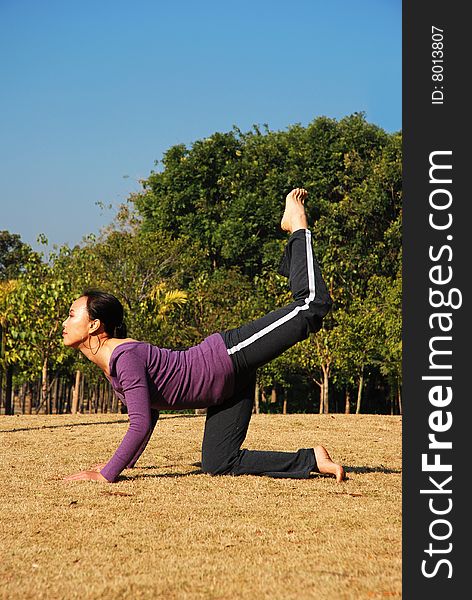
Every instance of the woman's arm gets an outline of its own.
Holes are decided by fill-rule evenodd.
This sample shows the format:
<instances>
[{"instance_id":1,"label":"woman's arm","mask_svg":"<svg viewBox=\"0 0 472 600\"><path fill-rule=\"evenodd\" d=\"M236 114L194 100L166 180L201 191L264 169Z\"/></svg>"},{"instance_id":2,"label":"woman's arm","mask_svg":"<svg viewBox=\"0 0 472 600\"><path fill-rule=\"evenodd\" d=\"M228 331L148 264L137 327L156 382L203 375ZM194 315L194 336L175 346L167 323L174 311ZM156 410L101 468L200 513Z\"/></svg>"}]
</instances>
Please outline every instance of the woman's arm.
<instances>
[{"instance_id":1,"label":"woman's arm","mask_svg":"<svg viewBox=\"0 0 472 600\"><path fill-rule=\"evenodd\" d=\"M124 394L130 422L129 428L116 452L104 468L100 472L108 481L115 482L120 473L134 460L138 458L144 449L153 429L148 378L146 366L140 357L130 352L125 352L118 359L116 363L117 377Z\"/></svg>"},{"instance_id":2,"label":"woman's arm","mask_svg":"<svg viewBox=\"0 0 472 600\"><path fill-rule=\"evenodd\" d=\"M155 409L151 409L151 430L136 454L130 461L125 468L128 469L133 468L146 447L151 437L156 425L159 418L159 411ZM95 464L89 467L89 470L99 472L108 464L105 462Z\"/></svg>"},{"instance_id":3,"label":"woman's arm","mask_svg":"<svg viewBox=\"0 0 472 600\"><path fill-rule=\"evenodd\" d=\"M141 446L126 466L125 468L133 468L146 447L151 437L156 425L159 418L159 411L151 408L151 427L149 432Z\"/></svg>"},{"instance_id":4,"label":"woman's arm","mask_svg":"<svg viewBox=\"0 0 472 600\"><path fill-rule=\"evenodd\" d=\"M140 358L132 353L123 353L116 362L117 376L124 394L130 422L127 432L115 453L107 464L101 469L100 474L96 471L85 471L69 476L66 480L94 480L115 482L119 475L133 460L137 460L144 449L152 431L153 425L151 414L150 397L146 366Z\"/></svg>"}]
</instances>

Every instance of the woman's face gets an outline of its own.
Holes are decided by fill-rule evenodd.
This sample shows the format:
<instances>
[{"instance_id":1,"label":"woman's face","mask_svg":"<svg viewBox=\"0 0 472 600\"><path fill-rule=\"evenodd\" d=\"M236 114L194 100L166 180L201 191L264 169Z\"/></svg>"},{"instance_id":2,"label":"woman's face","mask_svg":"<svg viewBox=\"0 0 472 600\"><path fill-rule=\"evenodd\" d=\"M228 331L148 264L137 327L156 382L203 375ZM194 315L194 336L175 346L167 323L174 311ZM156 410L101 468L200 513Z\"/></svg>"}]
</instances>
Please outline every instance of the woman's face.
<instances>
[{"instance_id":1,"label":"woman's face","mask_svg":"<svg viewBox=\"0 0 472 600\"><path fill-rule=\"evenodd\" d=\"M87 309L87 299L84 295L73 302L69 310L69 317L62 323L63 329L63 337L64 345L76 348L87 339L90 331L90 326L93 322L90 318Z\"/></svg>"}]
</instances>

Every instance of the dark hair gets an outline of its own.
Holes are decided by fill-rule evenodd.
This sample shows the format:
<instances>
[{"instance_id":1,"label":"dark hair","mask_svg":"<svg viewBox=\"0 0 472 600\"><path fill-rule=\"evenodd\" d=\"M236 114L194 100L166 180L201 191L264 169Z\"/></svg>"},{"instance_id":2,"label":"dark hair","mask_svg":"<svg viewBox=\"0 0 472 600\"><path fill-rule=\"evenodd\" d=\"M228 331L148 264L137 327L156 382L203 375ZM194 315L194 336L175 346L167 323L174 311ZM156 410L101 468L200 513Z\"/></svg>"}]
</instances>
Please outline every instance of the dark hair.
<instances>
[{"instance_id":1,"label":"dark hair","mask_svg":"<svg viewBox=\"0 0 472 600\"><path fill-rule=\"evenodd\" d=\"M99 319L102 323L106 332L109 336L122 339L127 337L127 329L123 319L124 315L123 305L114 295L97 290L85 290L82 295L87 298L87 310L91 319Z\"/></svg>"}]
</instances>

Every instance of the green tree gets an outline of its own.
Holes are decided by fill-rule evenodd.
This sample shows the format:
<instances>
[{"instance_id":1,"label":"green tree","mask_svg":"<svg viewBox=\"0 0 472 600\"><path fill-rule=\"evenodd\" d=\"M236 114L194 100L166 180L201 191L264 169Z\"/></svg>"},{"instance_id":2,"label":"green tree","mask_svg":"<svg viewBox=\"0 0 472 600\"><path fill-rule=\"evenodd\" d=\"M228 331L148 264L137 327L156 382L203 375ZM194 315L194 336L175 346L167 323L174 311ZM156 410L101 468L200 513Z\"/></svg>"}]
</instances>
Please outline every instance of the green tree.
<instances>
[{"instance_id":1,"label":"green tree","mask_svg":"<svg viewBox=\"0 0 472 600\"><path fill-rule=\"evenodd\" d=\"M214 134L187 147L179 144L166 151L159 171L152 172L143 183L143 191L131 195L127 204L121 206L113 223L96 238L91 236L74 248L62 247L48 260L34 267L14 257L19 240L6 235L3 256L0 243L0 266L4 264L4 279L19 277L15 298L23 293L23 307L18 307L19 322L11 323L17 339L7 333L9 358L28 373L38 372L38 360L26 358L28 352L43 357L47 336L42 321L61 311L65 319L68 304L86 288L97 288L112 292L124 303L130 336L168 347L189 346L211 333L239 325L290 301L285 279L276 274L286 236L279 227L285 196L292 187L302 186L308 189L307 211L318 260L335 303L320 332L284 355L260 372L259 385L288 390L295 373L302 373L320 388L320 410L329 411L331 390L358 388L358 399L369 373L383 378L398 395L401 387L400 362L401 353L399 304L401 287L401 133L389 134L367 121L361 112L340 120L318 117L306 127L296 124L283 131L272 131L266 126ZM91 369L69 352L64 359L62 347L51 345L48 364L70 369ZM42 345L37 341L37 323L21 314L41 310ZM41 282L56 283L61 299L52 297L54 288L41 288ZM11 261L20 268L12 271Z\"/></svg>"},{"instance_id":2,"label":"green tree","mask_svg":"<svg viewBox=\"0 0 472 600\"><path fill-rule=\"evenodd\" d=\"M294 125L286 131L272 132L266 127L264 133L257 127L245 134L236 128L227 133L216 133L207 139L196 141L189 149L183 145L172 147L164 156L161 171L152 173L143 183L144 191L132 198L142 216L144 229L169 231L175 238L183 234L198 237L213 267L239 266L244 274L253 276L265 265L274 268L275 246L284 237L278 228L285 195L293 187L303 185L310 193L307 208L311 224L324 214L328 219L339 219L343 212L344 205L336 212L333 207L343 201L348 205L351 194L360 204L365 192L367 179L374 176L375 165L383 160L389 164L393 160L392 137L379 128L366 122L363 114L356 114L339 121L320 116L307 127ZM398 181L378 176L378 191L384 192L383 185L395 194ZM348 224L350 231L358 234L358 227L351 227L357 217L354 213ZM372 215L371 221L377 222L376 232L386 224ZM325 245L338 241L331 236L325 236ZM387 217L387 211L375 209L380 216ZM338 226L333 233L342 234ZM367 213L369 208L355 210ZM376 202L370 207L372 213Z\"/></svg>"},{"instance_id":3,"label":"green tree","mask_svg":"<svg viewBox=\"0 0 472 600\"><path fill-rule=\"evenodd\" d=\"M383 277L374 277L371 282L371 288L370 295L371 301L376 303L377 309L382 311L381 325L379 338L381 342L380 363L380 371L387 379L390 385L391 393L391 411L394 412L395 404L398 404L398 412L402 413L401 389L402 385L402 277L401 270L395 280Z\"/></svg>"},{"instance_id":4,"label":"green tree","mask_svg":"<svg viewBox=\"0 0 472 600\"><path fill-rule=\"evenodd\" d=\"M318 387L320 392L319 413L329 413L330 406L329 402L330 384L333 369L333 365L335 358L332 341L333 329L324 328L312 335L289 350L291 357L291 363L294 368L303 373Z\"/></svg>"},{"instance_id":5,"label":"green tree","mask_svg":"<svg viewBox=\"0 0 472 600\"><path fill-rule=\"evenodd\" d=\"M11 400L14 363L6 353L7 337L11 319L13 318L13 308L11 302L11 296L17 285L17 280L0 280L0 391L3 387L3 376L5 375L6 382L5 389L5 414L11 414L12 410Z\"/></svg>"},{"instance_id":6,"label":"green tree","mask_svg":"<svg viewBox=\"0 0 472 600\"><path fill-rule=\"evenodd\" d=\"M17 281L17 285L8 297L10 309L9 325L5 337L5 360L20 369L23 377L34 377L41 375L41 403L47 413L51 411L48 401L49 395L50 372L67 359L60 334L61 324L71 300L71 291L68 282L57 277L52 267L42 260L42 254L32 253Z\"/></svg>"},{"instance_id":7,"label":"green tree","mask_svg":"<svg viewBox=\"0 0 472 600\"><path fill-rule=\"evenodd\" d=\"M31 249L28 245L22 242L19 234L13 234L5 230L0 231L0 280L16 279L23 268Z\"/></svg>"}]
</instances>

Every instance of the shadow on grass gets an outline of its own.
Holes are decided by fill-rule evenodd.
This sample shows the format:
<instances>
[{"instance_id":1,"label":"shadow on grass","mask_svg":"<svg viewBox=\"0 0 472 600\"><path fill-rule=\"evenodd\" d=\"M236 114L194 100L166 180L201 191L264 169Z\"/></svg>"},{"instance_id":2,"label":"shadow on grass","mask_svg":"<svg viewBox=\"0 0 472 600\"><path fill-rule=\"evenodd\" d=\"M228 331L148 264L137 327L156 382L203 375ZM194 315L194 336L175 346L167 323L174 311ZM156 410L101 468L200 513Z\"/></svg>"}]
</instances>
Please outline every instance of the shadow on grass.
<instances>
[{"instance_id":1,"label":"shadow on grass","mask_svg":"<svg viewBox=\"0 0 472 600\"><path fill-rule=\"evenodd\" d=\"M103 425L118 424L127 423L129 419L119 419L121 420L110 421L75 423L64 424L58 425L45 425L33 427L13 428L15 429L0 430L0 433L12 433L24 431L30 431L50 429L63 428L67 428L87 426L96 425Z\"/></svg>"},{"instance_id":2,"label":"shadow on grass","mask_svg":"<svg viewBox=\"0 0 472 600\"><path fill-rule=\"evenodd\" d=\"M382 465L373 467L361 466L352 466L344 467L346 473L373 473L396 474L400 474L402 471L399 469L392 469Z\"/></svg>"},{"instance_id":3,"label":"shadow on grass","mask_svg":"<svg viewBox=\"0 0 472 600\"><path fill-rule=\"evenodd\" d=\"M131 480L145 478L176 477L186 477L192 475L207 474L201 470L201 462L195 462L190 465L198 468L193 471L182 473L154 473L143 473L135 475L128 475L122 478L122 480ZM372 467L366 466L344 466L347 480L350 473L373 473L396 474L401 474L402 470L389 468L382 465ZM173 464L168 465L152 466L145 466L139 467L140 471L146 470L149 471L165 468L172 468ZM309 475L308 479L323 477L332 478L332 476L314 472ZM291 478L282 478L286 480Z\"/></svg>"},{"instance_id":4,"label":"shadow on grass","mask_svg":"<svg viewBox=\"0 0 472 600\"><path fill-rule=\"evenodd\" d=\"M105 425L129 423L129 418L111 421L90 422L70 423L54 425L45 425L30 427L25 427L9 429L0 429L0 433L12 433L24 431L31 431L48 429L65 428L99 425ZM177 418L200 418L206 415L188 414L171 414L161 413L161 417L166 419ZM56 416L54 415L37 415L40 416ZM59 416L65 416L64 414Z\"/></svg>"},{"instance_id":5,"label":"shadow on grass","mask_svg":"<svg viewBox=\"0 0 472 600\"><path fill-rule=\"evenodd\" d=\"M129 481L142 479L147 478L180 478L187 477L195 475L207 475L200 469L192 471L182 473L177 472L173 473L147 473L135 475L127 475L123 477L119 477L117 481ZM156 469L159 467L147 467L147 469Z\"/></svg>"}]
</instances>

